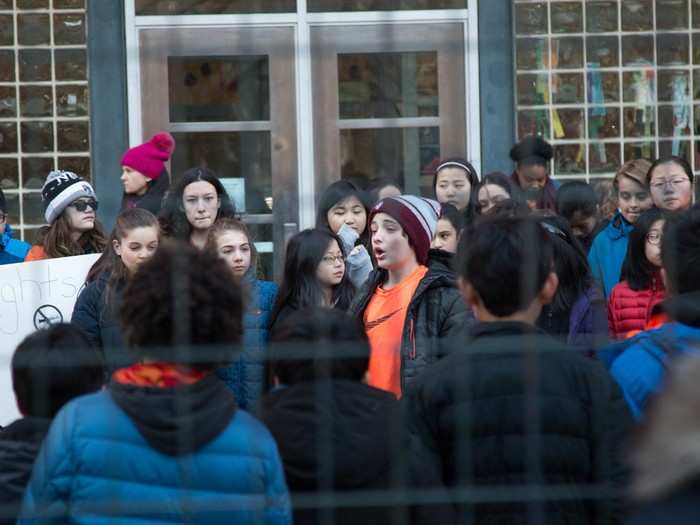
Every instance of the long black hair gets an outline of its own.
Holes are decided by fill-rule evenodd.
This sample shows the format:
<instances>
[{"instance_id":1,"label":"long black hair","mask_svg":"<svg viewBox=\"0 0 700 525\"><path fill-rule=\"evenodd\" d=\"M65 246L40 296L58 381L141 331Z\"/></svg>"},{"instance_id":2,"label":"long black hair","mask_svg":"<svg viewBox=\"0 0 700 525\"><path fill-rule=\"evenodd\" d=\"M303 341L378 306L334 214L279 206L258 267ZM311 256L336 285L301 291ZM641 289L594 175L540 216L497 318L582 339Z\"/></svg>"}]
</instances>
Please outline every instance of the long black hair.
<instances>
[{"instance_id":1,"label":"long black hair","mask_svg":"<svg viewBox=\"0 0 700 525\"><path fill-rule=\"evenodd\" d=\"M509 177L501 172L491 172L491 173L484 175L480 182L472 191L472 204L475 213L480 215L482 214L482 210L478 200L478 195L480 190L487 185L495 185L501 187L509 195L509 199L516 201L521 201L520 196L515 186Z\"/></svg>"},{"instance_id":2,"label":"long black hair","mask_svg":"<svg viewBox=\"0 0 700 525\"><path fill-rule=\"evenodd\" d=\"M322 291L316 276L318 268L331 242L336 241L344 256L342 241L329 229L306 229L292 237L287 245L283 279L278 297L271 316L270 326L274 325L281 311L287 307L297 310L320 306L323 302ZM346 271L341 282L333 290L333 306L343 311L348 309L354 295L354 288L349 279Z\"/></svg>"},{"instance_id":3,"label":"long black hair","mask_svg":"<svg viewBox=\"0 0 700 525\"><path fill-rule=\"evenodd\" d=\"M625 261L623 265L622 274L623 279L627 280L629 287L633 290L638 291L648 289L651 287L653 275L658 272L658 268L647 259L645 252L646 238L650 230L654 223L660 220L667 221L672 215L667 211L657 208L651 208L641 214L635 223L634 228L630 233Z\"/></svg>"},{"instance_id":4,"label":"long black hair","mask_svg":"<svg viewBox=\"0 0 700 525\"><path fill-rule=\"evenodd\" d=\"M479 176L474 166L468 161L461 157L451 157L440 161L434 172L433 181L433 190L436 194L437 182L439 173L444 169L453 167L458 168L465 172L468 181L470 185L470 199L463 213L466 221L470 221L474 214L474 205L473 194L479 184Z\"/></svg>"},{"instance_id":5,"label":"long black hair","mask_svg":"<svg viewBox=\"0 0 700 525\"><path fill-rule=\"evenodd\" d=\"M192 226L187 219L184 209L183 196L186 187L194 182L203 181L212 184L216 190L220 203L217 218L227 217L236 218L235 206L215 173L207 168L198 167L187 170L180 181L167 196L159 217L163 235L169 237L180 240L188 241L192 232Z\"/></svg>"},{"instance_id":6,"label":"long black hair","mask_svg":"<svg viewBox=\"0 0 700 525\"><path fill-rule=\"evenodd\" d=\"M345 180L341 180L333 183L322 193L318 203L316 219L316 228L325 228L330 230L328 219L328 212L337 204L351 197L356 197L365 209L366 217L366 223L364 231L361 233L359 242L368 247L369 231L369 217L371 206L370 198L366 192L358 188L351 182Z\"/></svg>"},{"instance_id":7,"label":"long black hair","mask_svg":"<svg viewBox=\"0 0 700 525\"><path fill-rule=\"evenodd\" d=\"M568 314L580 296L590 290L594 284L592 274L587 261L586 253L583 247L573 234L566 219L556 216L541 218L540 222L550 235L554 250L554 271L558 278L559 284L551 306L553 312Z\"/></svg>"}]
</instances>

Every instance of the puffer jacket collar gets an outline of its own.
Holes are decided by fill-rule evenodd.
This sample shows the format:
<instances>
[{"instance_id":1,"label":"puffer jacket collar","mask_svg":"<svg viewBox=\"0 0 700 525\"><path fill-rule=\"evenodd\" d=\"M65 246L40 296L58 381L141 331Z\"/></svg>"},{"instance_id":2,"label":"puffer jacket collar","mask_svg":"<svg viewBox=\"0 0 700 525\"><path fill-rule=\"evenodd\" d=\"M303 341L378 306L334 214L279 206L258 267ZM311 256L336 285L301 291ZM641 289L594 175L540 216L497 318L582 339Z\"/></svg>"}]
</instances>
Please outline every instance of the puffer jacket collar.
<instances>
[{"instance_id":1,"label":"puffer jacket collar","mask_svg":"<svg viewBox=\"0 0 700 525\"><path fill-rule=\"evenodd\" d=\"M608 227L604 231L611 241L614 241L623 238L628 237L634 226L624 219L621 212L618 210L611 220Z\"/></svg>"},{"instance_id":2,"label":"puffer jacket collar","mask_svg":"<svg viewBox=\"0 0 700 525\"><path fill-rule=\"evenodd\" d=\"M3 233L0 237L0 249L4 249L13 239L13 231L10 224L6 224L5 229Z\"/></svg>"},{"instance_id":3,"label":"puffer jacket collar","mask_svg":"<svg viewBox=\"0 0 700 525\"><path fill-rule=\"evenodd\" d=\"M414 294L408 309L409 313L427 291L435 287L448 286L456 286L456 278L454 272L450 269L452 255L441 250L430 249L427 266L429 270L425 276L420 282ZM376 269L370 275L364 287L358 294L350 309L351 312L358 314L364 312L376 289L386 281L387 275L387 271L382 269Z\"/></svg>"}]
</instances>

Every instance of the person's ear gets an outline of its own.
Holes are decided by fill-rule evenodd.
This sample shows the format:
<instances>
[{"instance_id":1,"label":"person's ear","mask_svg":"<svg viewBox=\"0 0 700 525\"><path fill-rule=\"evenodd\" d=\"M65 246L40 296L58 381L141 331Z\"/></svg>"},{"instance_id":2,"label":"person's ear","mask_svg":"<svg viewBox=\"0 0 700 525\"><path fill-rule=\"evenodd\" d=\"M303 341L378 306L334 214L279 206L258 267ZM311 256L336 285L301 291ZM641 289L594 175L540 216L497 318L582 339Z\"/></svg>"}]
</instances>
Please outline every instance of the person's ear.
<instances>
[{"instance_id":1,"label":"person's ear","mask_svg":"<svg viewBox=\"0 0 700 525\"><path fill-rule=\"evenodd\" d=\"M118 240L113 240L112 245L116 255L121 257L121 248L120 244Z\"/></svg>"},{"instance_id":2,"label":"person's ear","mask_svg":"<svg viewBox=\"0 0 700 525\"><path fill-rule=\"evenodd\" d=\"M479 295L473 286L461 276L459 276L458 281L458 286L460 290L462 296L466 304L471 307L474 306L479 306L481 302Z\"/></svg>"},{"instance_id":3,"label":"person's ear","mask_svg":"<svg viewBox=\"0 0 700 525\"><path fill-rule=\"evenodd\" d=\"M221 208L221 199L219 196L217 199L217 210Z\"/></svg>"},{"instance_id":4,"label":"person's ear","mask_svg":"<svg viewBox=\"0 0 700 525\"><path fill-rule=\"evenodd\" d=\"M554 272L550 272L547 277L543 286L538 295L540 301L542 305L546 305L551 304L553 300L557 290L559 283L558 277Z\"/></svg>"}]
</instances>

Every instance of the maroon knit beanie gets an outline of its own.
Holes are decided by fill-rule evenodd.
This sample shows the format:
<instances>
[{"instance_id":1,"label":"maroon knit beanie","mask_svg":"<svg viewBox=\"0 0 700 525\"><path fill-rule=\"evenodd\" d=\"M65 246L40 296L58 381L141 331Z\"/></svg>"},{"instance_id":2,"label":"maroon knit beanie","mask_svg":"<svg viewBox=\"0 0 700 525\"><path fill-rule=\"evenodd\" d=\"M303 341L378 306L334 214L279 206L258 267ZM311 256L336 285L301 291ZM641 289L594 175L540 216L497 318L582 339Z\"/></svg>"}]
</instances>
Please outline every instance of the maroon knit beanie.
<instances>
[{"instance_id":1,"label":"maroon knit beanie","mask_svg":"<svg viewBox=\"0 0 700 525\"><path fill-rule=\"evenodd\" d=\"M381 200L371 210L368 222L371 223L373 217L378 213L386 213L398 222L408 237L415 251L417 260L421 264L427 264L430 245L435 234L441 209L441 205L435 200L409 195L403 195L395 197L389 197Z\"/></svg>"},{"instance_id":2,"label":"maroon knit beanie","mask_svg":"<svg viewBox=\"0 0 700 525\"><path fill-rule=\"evenodd\" d=\"M126 166L138 171L151 180L157 179L164 172L164 164L170 159L175 147L175 142L172 136L166 132L160 132L152 137L150 141L130 149L124 155L121 162L121 166Z\"/></svg>"}]
</instances>

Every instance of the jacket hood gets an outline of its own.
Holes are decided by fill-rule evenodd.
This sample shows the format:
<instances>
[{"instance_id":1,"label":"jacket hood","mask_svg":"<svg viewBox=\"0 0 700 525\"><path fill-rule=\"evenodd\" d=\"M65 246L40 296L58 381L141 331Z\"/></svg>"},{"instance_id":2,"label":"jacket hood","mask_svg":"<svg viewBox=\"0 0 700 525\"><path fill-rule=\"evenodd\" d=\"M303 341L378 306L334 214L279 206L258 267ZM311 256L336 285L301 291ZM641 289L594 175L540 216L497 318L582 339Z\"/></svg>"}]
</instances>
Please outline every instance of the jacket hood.
<instances>
[{"instance_id":1,"label":"jacket hood","mask_svg":"<svg viewBox=\"0 0 700 525\"><path fill-rule=\"evenodd\" d=\"M123 409L149 444L160 452L172 456L178 456L195 452L214 440L229 424L236 410L235 400L229 388L213 373L194 384L167 388L144 387L119 383L113 380L108 384L109 391L116 404Z\"/></svg>"},{"instance_id":2,"label":"jacket hood","mask_svg":"<svg viewBox=\"0 0 700 525\"><path fill-rule=\"evenodd\" d=\"M616 240L624 237L628 237L634 226L625 220L620 211L618 210L611 220L608 227L603 231L607 232L608 237L612 240Z\"/></svg>"},{"instance_id":3,"label":"jacket hood","mask_svg":"<svg viewBox=\"0 0 700 525\"><path fill-rule=\"evenodd\" d=\"M315 490L324 478L332 483L334 489L348 490L369 485L387 472L392 450L402 446L398 440L398 402L392 394L372 388L364 384L341 380L334 380L300 384L284 388L261 399L259 415L277 441L284 464L286 476L292 490ZM330 448L326 450L322 443L330 443Z\"/></svg>"}]
</instances>

